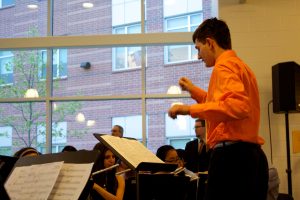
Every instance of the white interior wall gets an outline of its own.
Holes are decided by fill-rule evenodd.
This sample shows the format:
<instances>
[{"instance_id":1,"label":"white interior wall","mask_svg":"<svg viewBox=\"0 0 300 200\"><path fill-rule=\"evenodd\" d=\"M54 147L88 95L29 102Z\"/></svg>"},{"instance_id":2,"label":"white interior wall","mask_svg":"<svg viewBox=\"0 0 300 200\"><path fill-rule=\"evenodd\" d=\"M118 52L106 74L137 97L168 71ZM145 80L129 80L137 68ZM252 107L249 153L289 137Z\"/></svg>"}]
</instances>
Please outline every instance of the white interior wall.
<instances>
[{"instance_id":1,"label":"white interior wall","mask_svg":"<svg viewBox=\"0 0 300 200\"><path fill-rule=\"evenodd\" d=\"M271 70L272 66L280 62L294 61L300 64L300 0L249 0L245 1L233 0L219 0L219 17L227 22L231 30L233 47L241 58L252 68L257 77L260 92L261 108L261 119L260 134L265 138L266 142L263 147L270 162L270 144L268 124L268 103L272 98L272 75ZM272 104L270 105L273 155L273 164L278 170L281 182L280 187L280 192L288 193L287 176L285 171L287 167L286 154L285 119L283 114L274 114L272 110ZM300 153L293 153L292 148L292 131L296 130L300 130L300 113L298 114L289 114L290 141L291 145L291 159L293 191L293 196L295 200L300 199Z\"/></svg>"}]
</instances>

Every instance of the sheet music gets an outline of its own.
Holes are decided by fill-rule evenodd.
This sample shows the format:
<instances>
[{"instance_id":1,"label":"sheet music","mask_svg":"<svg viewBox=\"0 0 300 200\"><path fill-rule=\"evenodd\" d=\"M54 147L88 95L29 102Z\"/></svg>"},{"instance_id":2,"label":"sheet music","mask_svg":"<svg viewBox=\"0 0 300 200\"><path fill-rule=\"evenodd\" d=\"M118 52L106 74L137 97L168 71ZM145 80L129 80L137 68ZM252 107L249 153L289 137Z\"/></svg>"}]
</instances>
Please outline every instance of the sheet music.
<instances>
[{"instance_id":1,"label":"sheet music","mask_svg":"<svg viewBox=\"0 0 300 200\"><path fill-rule=\"evenodd\" d=\"M35 165L19 167L16 167L5 184L5 187L9 196L11 200L26 200L30 199L35 200L46 200L48 197L55 183L61 169L63 165L63 161L61 162L57 162Z\"/></svg>"},{"instance_id":2,"label":"sheet music","mask_svg":"<svg viewBox=\"0 0 300 200\"><path fill-rule=\"evenodd\" d=\"M159 158L148 149L140 142L136 140L132 140L124 138L117 137L109 135L103 135L102 138L103 139L115 150L120 154L122 155L124 159L130 163L135 169L142 162L163 163L165 163L159 159Z\"/></svg>"},{"instance_id":3,"label":"sheet music","mask_svg":"<svg viewBox=\"0 0 300 200\"><path fill-rule=\"evenodd\" d=\"M52 200L76 200L78 199L86 184L90 176L90 173L92 169L93 163L83 164L79 164L65 163L62 168L57 180L51 193L49 199Z\"/></svg>"}]
</instances>

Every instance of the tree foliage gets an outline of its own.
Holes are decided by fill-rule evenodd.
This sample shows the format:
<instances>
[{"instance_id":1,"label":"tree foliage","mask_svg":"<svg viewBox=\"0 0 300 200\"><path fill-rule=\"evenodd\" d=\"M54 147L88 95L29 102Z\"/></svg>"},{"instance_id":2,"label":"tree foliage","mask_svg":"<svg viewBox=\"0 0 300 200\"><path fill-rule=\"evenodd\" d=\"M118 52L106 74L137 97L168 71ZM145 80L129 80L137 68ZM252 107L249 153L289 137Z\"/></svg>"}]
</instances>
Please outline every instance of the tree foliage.
<instances>
[{"instance_id":1,"label":"tree foliage","mask_svg":"<svg viewBox=\"0 0 300 200\"><path fill-rule=\"evenodd\" d=\"M42 75L43 70L47 66L43 63L42 50L32 49L28 50L12 51L13 56L10 62L6 63L6 71L13 71L13 83L9 84L3 85L4 81L0 79L0 98L23 98L27 90L32 88L36 89L40 97L46 97L46 82ZM37 146L37 137L40 135L44 137L45 135L46 107L46 103L42 101L38 102L11 103L1 105L0 114L0 126L8 126L12 127L14 137L13 141L15 146ZM64 121L67 116L74 115L81 107L81 102L61 102L53 110L53 127L52 136L55 137L62 136L62 130L56 130L57 123ZM38 36L37 28L34 28L29 31L29 37L33 37ZM57 88L61 80L56 78L53 82L53 88Z\"/></svg>"}]
</instances>

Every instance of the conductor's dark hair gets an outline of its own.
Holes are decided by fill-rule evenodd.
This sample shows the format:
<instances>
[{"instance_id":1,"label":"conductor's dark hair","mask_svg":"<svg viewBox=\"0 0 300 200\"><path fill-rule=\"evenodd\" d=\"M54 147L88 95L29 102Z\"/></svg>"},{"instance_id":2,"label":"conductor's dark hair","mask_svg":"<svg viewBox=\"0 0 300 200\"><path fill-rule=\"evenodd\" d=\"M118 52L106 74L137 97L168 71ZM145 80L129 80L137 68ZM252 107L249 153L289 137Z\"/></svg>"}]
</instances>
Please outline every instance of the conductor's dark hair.
<instances>
[{"instance_id":1,"label":"conductor's dark hair","mask_svg":"<svg viewBox=\"0 0 300 200\"><path fill-rule=\"evenodd\" d=\"M168 152L169 151L173 149L174 151L175 149L173 146L169 145L164 145L162 146L157 149L156 156L162 160L163 161L165 161L166 156Z\"/></svg>"},{"instance_id":2,"label":"conductor's dark hair","mask_svg":"<svg viewBox=\"0 0 300 200\"><path fill-rule=\"evenodd\" d=\"M192 38L195 44L196 40L204 44L206 43L206 39L209 38L214 39L220 47L227 50L232 48L231 41L230 31L225 21L217 19L218 18L209 18L202 22L195 31Z\"/></svg>"}]
</instances>

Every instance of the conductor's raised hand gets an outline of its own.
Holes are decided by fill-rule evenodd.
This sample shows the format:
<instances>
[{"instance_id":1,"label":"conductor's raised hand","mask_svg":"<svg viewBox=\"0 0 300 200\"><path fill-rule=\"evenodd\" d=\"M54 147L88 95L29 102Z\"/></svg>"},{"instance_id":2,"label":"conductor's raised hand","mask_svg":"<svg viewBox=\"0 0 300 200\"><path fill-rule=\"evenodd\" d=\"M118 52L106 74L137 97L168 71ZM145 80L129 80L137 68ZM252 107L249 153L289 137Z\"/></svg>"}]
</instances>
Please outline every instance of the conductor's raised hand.
<instances>
[{"instance_id":1,"label":"conductor's raised hand","mask_svg":"<svg viewBox=\"0 0 300 200\"><path fill-rule=\"evenodd\" d=\"M168 112L169 117L173 118L171 119L176 119L177 117L177 115L188 115L190 112L190 106L186 105L175 105L171 107Z\"/></svg>"},{"instance_id":2,"label":"conductor's raised hand","mask_svg":"<svg viewBox=\"0 0 300 200\"><path fill-rule=\"evenodd\" d=\"M190 92L191 88L195 85L192 83L192 81L185 77L181 77L179 80L179 86L180 86L182 90Z\"/></svg>"}]
</instances>

